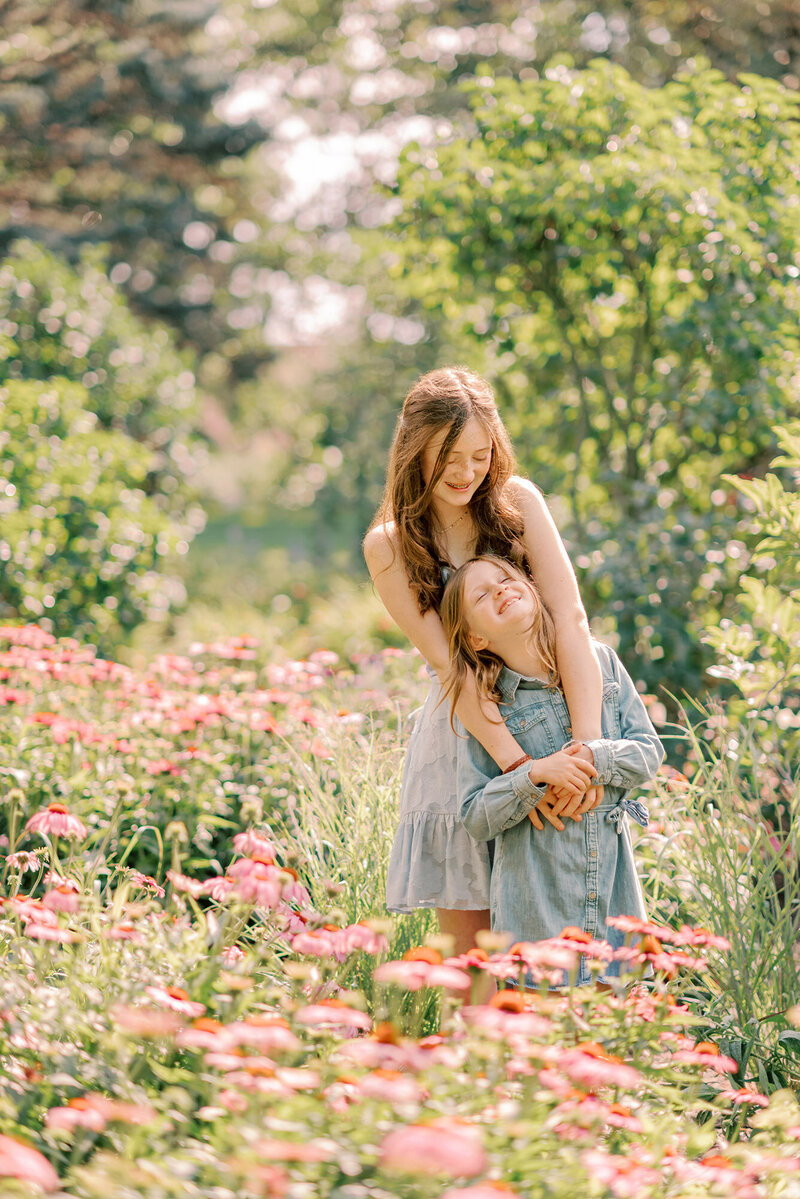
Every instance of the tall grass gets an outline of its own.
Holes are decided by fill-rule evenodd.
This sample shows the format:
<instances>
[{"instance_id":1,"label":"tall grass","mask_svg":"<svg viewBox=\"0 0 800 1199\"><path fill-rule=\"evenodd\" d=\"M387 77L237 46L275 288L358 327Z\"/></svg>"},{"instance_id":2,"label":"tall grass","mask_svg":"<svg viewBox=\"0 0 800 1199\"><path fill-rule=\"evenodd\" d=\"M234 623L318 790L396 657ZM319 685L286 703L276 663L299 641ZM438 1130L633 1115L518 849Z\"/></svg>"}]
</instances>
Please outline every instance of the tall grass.
<instances>
[{"instance_id":1,"label":"tall grass","mask_svg":"<svg viewBox=\"0 0 800 1199\"><path fill-rule=\"evenodd\" d=\"M694 999L719 1030L723 1049L740 1063L740 1082L748 1078L766 1091L790 1082L800 1083L800 1039L785 1017L786 1010L800 1002L798 931L800 924L800 777L787 772L780 779L765 764L765 757L746 732L715 734L709 744L698 726L685 732L696 765L691 782L664 783L657 801L658 830L641 836L636 849L646 869L646 884L652 914L666 924L699 924L728 939L730 953L709 954L709 968L699 979Z\"/></svg>"},{"instance_id":2,"label":"tall grass","mask_svg":"<svg viewBox=\"0 0 800 1199\"><path fill-rule=\"evenodd\" d=\"M375 726L362 733L343 728L337 738L329 740L330 758L310 760L289 748L288 764L294 789L285 802L286 814L272 819L273 831L294 848L299 872L317 910L330 911L331 903L338 907L348 924L367 919L388 919L385 902L387 868L397 820L397 807L405 740L402 729L390 732ZM408 947L421 944L438 929L434 912L422 909L387 921L391 957L401 956ZM353 985L366 986L367 978L347 980Z\"/></svg>"}]
</instances>

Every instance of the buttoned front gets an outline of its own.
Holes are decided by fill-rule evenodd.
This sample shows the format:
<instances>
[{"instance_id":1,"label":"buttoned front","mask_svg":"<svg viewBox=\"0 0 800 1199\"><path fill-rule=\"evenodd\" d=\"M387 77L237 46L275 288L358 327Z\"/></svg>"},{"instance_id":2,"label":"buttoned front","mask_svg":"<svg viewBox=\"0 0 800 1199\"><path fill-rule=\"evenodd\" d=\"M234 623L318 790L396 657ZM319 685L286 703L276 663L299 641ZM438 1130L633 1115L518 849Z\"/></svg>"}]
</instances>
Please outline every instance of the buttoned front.
<instances>
[{"instance_id":1,"label":"buttoned front","mask_svg":"<svg viewBox=\"0 0 800 1199\"><path fill-rule=\"evenodd\" d=\"M643 897L635 869L628 817L646 824L646 808L630 796L630 791L652 779L665 755L635 686L612 649L595 644L603 672L602 738L588 743L593 752L598 782L605 787L604 801L577 822L567 818L562 831L545 822L544 830L537 830L527 817L546 791L529 780L529 762L504 776L476 739L466 735L459 741L458 766L461 818L468 833L480 841L495 840L490 895L493 929L510 933L514 940L533 941L558 936L565 926L578 926L595 938L621 944L621 934L606 925L606 917L625 914L644 917ZM570 739L569 717L563 692L504 668L497 683L502 696L501 714L523 750L537 760L555 752ZM584 964L578 982L590 981Z\"/></svg>"}]
</instances>

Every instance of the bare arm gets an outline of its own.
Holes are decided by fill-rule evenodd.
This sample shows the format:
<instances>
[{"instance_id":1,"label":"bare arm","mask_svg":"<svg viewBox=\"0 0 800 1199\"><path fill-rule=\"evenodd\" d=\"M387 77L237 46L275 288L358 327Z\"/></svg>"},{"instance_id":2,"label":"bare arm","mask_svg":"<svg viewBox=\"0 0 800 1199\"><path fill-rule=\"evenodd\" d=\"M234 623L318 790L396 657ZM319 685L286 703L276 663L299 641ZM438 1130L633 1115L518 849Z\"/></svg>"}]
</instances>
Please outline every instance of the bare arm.
<instances>
[{"instance_id":1,"label":"bare arm","mask_svg":"<svg viewBox=\"0 0 800 1199\"><path fill-rule=\"evenodd\" d=\"M571 720L572 736L580 741L593 740L601 736L602 674L592 642L588 623L572 566L556 526L540 491L528 480L516 477L508 485L524 519L523 541L534 579L555 624L557 660L563 688ZM602 789L592 788L582 809L587 810L602 799ZM571 814L575 807L574 803L566 807L562 804L556 807Z\"/></svg>"},{"instance_id":2,"label":"bare arm","mask_svg":"<svg viewBox=\"0 0 800 1199\"><path fill-rule=\"evenodd\" d=\"M392 542L392 525L376 527L369 532L364 542L365 559L377 591L387 611L442 680L449 668L449 652L447 638L437 612L421 614L401 559ZM468 674L456 711L465 728L472 734L502 771L523 756L524 752L502 720L497 705L480 701L473 676ZM559 829L564 825L555 817L550 818L548 805L542 805L543 814ZM534 811L532 821L536 827L542 827Z\"/></svg>"}]
</instances>

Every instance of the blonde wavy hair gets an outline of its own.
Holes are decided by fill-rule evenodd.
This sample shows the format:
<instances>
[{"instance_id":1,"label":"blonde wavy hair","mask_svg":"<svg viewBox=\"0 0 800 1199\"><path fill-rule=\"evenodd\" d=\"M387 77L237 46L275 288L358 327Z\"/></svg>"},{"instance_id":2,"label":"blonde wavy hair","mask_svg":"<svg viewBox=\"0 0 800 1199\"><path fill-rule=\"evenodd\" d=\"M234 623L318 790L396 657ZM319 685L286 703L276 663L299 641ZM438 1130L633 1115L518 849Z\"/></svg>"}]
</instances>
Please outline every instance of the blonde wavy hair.
<instances>
[{"instance_id":1,"label":"blonde wavy hair","mask_svg":"<svg viewBox=\"0 0 800 1199\"><path fill-rule=\"evenodd\" d=\"M557 663L555 631L553 620L544 604L532 579L518 566L493 554L480 554L464 564L450 576L445 587L440 610L441 621L448 638L450 659L449 671L443 683L443 699L450 699L451 724L468 672L474 673L479 698L497 702L503 698L497 687L497 679L505 663L488 649L476 650L470 640L470 629L465 610L465 587L470 570L478 562L490 563L511 574L527 586L536 602L533 621L526 635L526 644L541 658L547 673L547 687L558 688L561 682Z\"/></svg>"},{"instance_id":2,"label":"blonde wavy hair","mask_svg":"<svg viewBox=\"0 0 800 1199\"><path fill-rule=\"evenodd\" d=\"M443 592L442 565L453 565L443 561L436 545L432 505L433 492L444 471L450 452L470 419L474 417L484 426L491 440L490 470L468 505L477 530L476 554L492 553L522 565L526 561L522 540L525 525L521 514L504 490L516 467L510 439L497 409L491 386L484 378L458 365L437 369L422 376L409 391L398 419L389 457L385 494L369 529L393 521L396 529L396 544L421 613L439 609ZM421 459L426 446L441 429L447 429L430 481L424 482Z\"/></svg>"}]
</instances>

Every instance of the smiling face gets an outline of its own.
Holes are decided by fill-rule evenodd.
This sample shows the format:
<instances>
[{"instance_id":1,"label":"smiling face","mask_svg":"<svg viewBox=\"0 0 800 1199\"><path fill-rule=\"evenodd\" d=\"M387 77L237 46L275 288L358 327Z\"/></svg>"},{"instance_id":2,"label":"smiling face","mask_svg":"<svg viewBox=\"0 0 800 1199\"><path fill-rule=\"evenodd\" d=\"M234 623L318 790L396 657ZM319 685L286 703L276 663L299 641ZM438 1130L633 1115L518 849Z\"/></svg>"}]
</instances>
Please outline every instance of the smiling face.
<instances>
[{"instance_id":1,"label":"smiling face","mask_svg":"<svg viewBox=\"0 0 800 1199\"><path fill-rule=\"evenodd\" d=\"M489 473L493 446L491 435L479 419L473 416L466 423L461 433L448 453L443 470L432 491L432 502L435 508L446 513L448 507L462 507L467 506ZM426 445L421 456L421 471L426 487L434 477L440 453L449 433L449 428L444 428L433 435Z\"/></svg>"},{"instance_id":2,"label":"smiling face","mask_svg":"<svg viewBox=\"0 0 800 1199\"><path fill-rule=\"evenodd\" d=\"M533 587L514 567L506 567L484 559L479 559L470 565L466 573L463 590L463 612L470 643L475 650L489 649L495 652L503 648L510 638L517 638L531 628L541 606Z\"/></svg>"}]
</instances>

